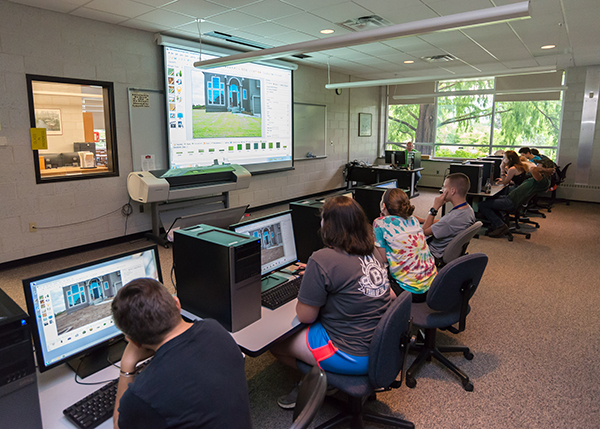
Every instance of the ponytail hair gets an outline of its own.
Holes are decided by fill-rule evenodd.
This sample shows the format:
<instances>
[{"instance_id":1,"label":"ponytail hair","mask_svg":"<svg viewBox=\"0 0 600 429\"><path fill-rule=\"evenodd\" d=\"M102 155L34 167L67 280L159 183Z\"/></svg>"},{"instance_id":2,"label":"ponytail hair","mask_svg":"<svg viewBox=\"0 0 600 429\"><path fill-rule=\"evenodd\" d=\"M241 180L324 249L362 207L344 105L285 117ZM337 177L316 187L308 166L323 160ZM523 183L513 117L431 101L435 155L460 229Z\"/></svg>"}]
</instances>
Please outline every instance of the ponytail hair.
<instances>
[{"instance_id":1,"label":"ponytail hair","mask_svg":"<svg viewBox=\"0 0 600 429\"><path fill-rule=\"evenodd\" d=\"M410 204L409 198L405 192L397 188L389 189L384 193L383 200L388 212L392 215L399 216L407 220L413 214L415 207Z\"/></svg>"}]
</instances>

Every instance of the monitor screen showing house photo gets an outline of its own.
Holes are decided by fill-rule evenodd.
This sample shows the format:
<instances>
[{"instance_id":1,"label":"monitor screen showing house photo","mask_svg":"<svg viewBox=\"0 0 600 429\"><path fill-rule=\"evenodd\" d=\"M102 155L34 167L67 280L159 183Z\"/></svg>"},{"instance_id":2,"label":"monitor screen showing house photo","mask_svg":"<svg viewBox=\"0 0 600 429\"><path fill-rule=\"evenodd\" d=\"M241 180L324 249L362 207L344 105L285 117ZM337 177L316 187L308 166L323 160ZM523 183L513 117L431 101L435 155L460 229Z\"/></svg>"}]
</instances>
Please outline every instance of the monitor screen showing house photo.
<instances>
[{"instance_id":1,"label":"monitor screen showing house photo","mask_svg":"<svg viewBox=\"0 0 600 429\"><path fill-rule=\"evenodd\" d=\"M292 72L286 69L251 63L203 69L194 68L194 63L200 59L199 53L165 46L165 79L170 168L181 168L229 163L243 165L251 171L258 165L267 165L262 170L292 166ZM202 54L201 60L216 58L212 55Z\"/></svg>"}]
</instances>

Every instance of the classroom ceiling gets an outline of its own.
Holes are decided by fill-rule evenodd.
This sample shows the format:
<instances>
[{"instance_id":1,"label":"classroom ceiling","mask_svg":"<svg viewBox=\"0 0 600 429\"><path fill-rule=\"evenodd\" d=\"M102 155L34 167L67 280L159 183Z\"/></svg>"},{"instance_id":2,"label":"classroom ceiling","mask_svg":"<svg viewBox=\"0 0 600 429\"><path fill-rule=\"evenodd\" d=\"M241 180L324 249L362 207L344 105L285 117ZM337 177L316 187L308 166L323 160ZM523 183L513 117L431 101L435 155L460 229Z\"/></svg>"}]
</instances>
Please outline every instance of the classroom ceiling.
<instances>
[{"instance_id":1,"label":"classroom ceiling","mask_svg":"<svg viewBox=\"0 0 600 429\"><path fill-rule=\"evenodd\" d=\"M600 0L531 0L531 18L516 21L409 37L312 53L305 59L291 58L298 63L325 68L329 62L331 70L365 79L408 78L417 76L456 77L478 74L486 76L554 66L561 68L600 64ZM199 26L203 42L249 50L245 47L207 35L212 32L224 33L267 47L272 47L346 34L354 31L339 24L346 21L374 15L385 19L384 25L393 25L520 2L519 0L241 0L10 0L18 3L124 26L198 41ZM449 54L456 58L451 61L429 62L422 58ZM333 29L332 35L320 34L322 29ZM541 49L545 45L557 45L552 49ZM198 24L197 18L205 20Z\"/></svg>"}]
</instances>

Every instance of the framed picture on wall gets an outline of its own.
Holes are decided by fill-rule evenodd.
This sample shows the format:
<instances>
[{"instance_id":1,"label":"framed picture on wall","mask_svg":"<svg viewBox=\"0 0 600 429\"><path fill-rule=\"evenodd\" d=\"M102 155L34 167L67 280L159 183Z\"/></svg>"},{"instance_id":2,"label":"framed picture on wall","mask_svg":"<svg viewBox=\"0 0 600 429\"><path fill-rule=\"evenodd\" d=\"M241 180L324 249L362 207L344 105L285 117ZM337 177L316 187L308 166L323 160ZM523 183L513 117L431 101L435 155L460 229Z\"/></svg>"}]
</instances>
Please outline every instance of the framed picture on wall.
<instances>
[{"instance_id":1,"label":"framed picture on wall","mask_svg":"<svg viewBox=\"0 0 600 429\"><path fill-rule=\"evenodd\" d=\"M359 113L359 117L358 134L359 137L367 137L372 135L372 114L368 113Z\"/></svg>"},{"instance_id":2,"label":"framed picture on wall","mask_svg":"<svg viewBox=\"0 0 600 429\"><path fill-rule=\"evenodd\" d=\"M35 109L36 128L46 128L47 132L47 135L62 135L62 130L61 113L60 109Z\"/></svg>"}]
</instances>

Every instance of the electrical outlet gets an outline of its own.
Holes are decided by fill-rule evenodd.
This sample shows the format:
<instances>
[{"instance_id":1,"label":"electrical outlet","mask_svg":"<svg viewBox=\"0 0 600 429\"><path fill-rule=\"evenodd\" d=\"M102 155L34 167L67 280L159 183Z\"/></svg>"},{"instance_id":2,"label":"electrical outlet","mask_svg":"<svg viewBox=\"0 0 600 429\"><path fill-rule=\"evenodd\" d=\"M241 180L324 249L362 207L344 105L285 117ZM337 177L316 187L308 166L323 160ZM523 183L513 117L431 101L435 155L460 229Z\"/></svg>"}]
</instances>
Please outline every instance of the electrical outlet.
<instances>
[{"instance_id":1,"label":"electrical outlet","mask_svg":"<svg viewBox=\"0 0 600 429\"><path fill-rule=\"evenodd\" d=\"M29 231L32 232L36 232L37 230L37 224L35 222L31 222L30 224L29 222Z\"/></svg>"}]
</instances>

